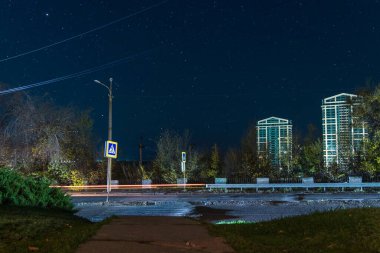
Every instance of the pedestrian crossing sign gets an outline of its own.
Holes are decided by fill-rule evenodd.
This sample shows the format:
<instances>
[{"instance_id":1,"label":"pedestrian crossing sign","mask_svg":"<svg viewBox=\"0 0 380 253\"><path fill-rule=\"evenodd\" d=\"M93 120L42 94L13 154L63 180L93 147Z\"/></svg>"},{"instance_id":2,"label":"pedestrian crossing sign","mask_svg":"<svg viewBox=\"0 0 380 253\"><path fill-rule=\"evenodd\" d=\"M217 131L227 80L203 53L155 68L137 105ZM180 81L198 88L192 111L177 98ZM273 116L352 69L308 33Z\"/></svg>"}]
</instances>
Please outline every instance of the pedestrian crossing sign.
<instances>
[{"instance_id":1,"label":"pedestrian crossing sign","mask_svg":"<svg viewBox=\"0 0 380 253\"><path fill-rule=\"evenodd\" d=\"M113 141L108 141L110 140L106 141L105 146L105 157L112 158L117 158L117 149L118 143Z\"/></svg>"}]
</instances>

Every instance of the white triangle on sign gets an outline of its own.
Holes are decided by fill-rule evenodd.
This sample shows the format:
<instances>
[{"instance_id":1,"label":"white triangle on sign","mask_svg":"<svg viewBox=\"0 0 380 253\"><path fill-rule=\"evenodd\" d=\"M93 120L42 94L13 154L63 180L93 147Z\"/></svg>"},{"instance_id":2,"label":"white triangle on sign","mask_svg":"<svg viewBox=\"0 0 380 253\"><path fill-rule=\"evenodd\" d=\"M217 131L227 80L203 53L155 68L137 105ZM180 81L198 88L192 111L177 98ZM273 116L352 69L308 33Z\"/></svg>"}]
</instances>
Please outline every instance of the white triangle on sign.
<instances>
[{"instance_id":1,"label":"white triangle on sign","mask_svg":"<svg viewBox=\"0 0 380 253\"><path fill-rule=\"evenodd\" d=\"M115 151L114 145L110 145L109 151L108 152L109 154L113 154L113 156L116 152Z\"/></svg>"}]
</instances>

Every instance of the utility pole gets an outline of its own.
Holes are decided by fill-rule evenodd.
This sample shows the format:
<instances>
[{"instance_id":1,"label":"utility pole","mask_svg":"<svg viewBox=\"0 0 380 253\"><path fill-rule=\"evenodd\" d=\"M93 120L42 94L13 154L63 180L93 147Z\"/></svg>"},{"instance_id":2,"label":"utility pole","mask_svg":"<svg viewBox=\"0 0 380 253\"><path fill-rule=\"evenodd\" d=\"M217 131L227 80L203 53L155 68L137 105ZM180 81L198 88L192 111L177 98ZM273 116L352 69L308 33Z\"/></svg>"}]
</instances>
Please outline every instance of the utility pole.
<instances>
[{"instance_id":1,"label":"utility pole","mask_svg":"<svg viewBox=\"0 0 380 253\"><path fill-rule=\"evenodd\" d=\"M144 147L143 142L143 137L140 137L139 150L139 166L142 167L142 152Z\"/></svg>"},{"instance_id":2,"label":"utility pole","mask_svg":"<svg viewBox=\"0 0 380 253\"><path fill-rule=\"evenodd\" d=\"M109 86L108 86L97 80L95 80L93 81L99 84L100 84L106 88L107 88L108 92L109 101L108 116L108 140L111 141L112 141L112 102L113 98L112 89L113 77L109 78L109 82L110 82ZM111 191L111 172L112 162L112 158L108 157L107 168L107 197L106 202L108 203L109 198L109 194Z\"/></svg>"}]
</instances>

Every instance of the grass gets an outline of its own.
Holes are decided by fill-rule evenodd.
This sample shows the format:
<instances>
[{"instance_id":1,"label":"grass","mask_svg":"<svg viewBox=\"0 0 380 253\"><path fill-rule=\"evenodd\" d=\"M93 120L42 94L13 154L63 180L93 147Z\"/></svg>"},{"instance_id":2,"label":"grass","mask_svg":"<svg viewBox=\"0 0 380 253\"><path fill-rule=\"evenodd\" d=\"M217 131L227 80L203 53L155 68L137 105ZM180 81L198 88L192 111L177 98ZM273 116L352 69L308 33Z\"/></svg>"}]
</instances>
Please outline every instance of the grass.
<instances>
[{"instance_id":1,"label":"grass","mask_svg":"<svg viewBox=\"0 0 380 253\"><path fill-rule=\"evenodd\" d=\"M296 253L315 252L343 252L347 253L370 252L380 252L380 209L372 208L364 208L360 209L354 209L340 210L324 213L317 213L309 215L286 218L268 222L241 224L215 225L209 226L212 234L225 237L228 243L238 252L253 252L257 253L288 252Z\"/></svg>"},{"instance_id":2,"label":"grass","mask_svg":"<svg viewBox=\"0 0 380 253\"><path fill-rule=\"evenodd\" d=\"M23 252L55 252L59 253L74 252L78 245L93 235L96 231L103 223L92 223L76 216L71 212L60 210L27 207L5 206L0 206L0 252L14 253Z\"/></svg>"}]
</instances>

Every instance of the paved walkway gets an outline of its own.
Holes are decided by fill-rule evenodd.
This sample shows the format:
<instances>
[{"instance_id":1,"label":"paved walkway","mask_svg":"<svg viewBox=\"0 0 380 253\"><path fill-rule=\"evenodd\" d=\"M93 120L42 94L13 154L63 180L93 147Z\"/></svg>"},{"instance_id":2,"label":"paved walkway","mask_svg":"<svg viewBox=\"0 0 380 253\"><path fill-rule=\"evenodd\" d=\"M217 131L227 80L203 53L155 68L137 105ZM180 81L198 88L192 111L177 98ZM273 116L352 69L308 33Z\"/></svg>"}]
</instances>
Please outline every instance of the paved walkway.
<instances>
[{"instance_id":1,"label":"paved walkway","mask_svg":"<svg viewBox=\"0 0 380 253\"><path fill-rule=\"evenodd\" d=\"M108 224L100 228L95 236L78 248L77 253L119 253L123 252L134 253L153 253L202 252L229 253L235 252L230 246L225 243L223 238L210 236L206 227L202 225L198 222L187 218L179 217L153 217L129 216L115 218Z\"/></svg>"}]
</instances>

